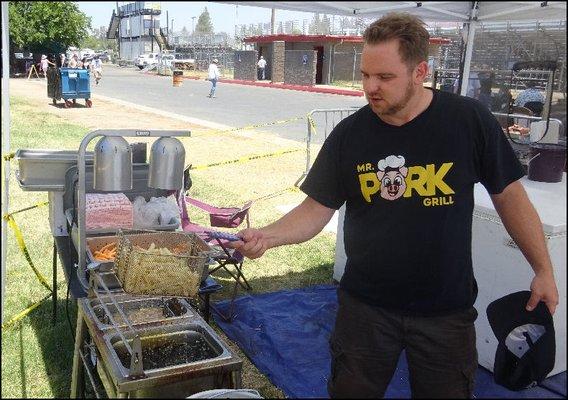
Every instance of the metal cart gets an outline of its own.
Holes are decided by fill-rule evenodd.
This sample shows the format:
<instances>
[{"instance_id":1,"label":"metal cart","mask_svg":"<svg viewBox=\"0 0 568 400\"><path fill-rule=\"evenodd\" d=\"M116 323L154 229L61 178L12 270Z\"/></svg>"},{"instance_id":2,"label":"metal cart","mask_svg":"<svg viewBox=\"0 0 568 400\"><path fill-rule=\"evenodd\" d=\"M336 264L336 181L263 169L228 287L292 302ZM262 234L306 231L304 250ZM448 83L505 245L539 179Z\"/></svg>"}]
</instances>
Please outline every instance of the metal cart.
<instances>
[{"instance_id":1,"label":"metal cart","mask_svg":"<svg viewBox=\"0 0 568 400\"><path fill-rule=\"evenodd\" d=\"M68 108L76 104L76 99L80 98L85 99L85 105L90 108L92 106L90 86L90 77L89 70L73 68L59 68L59 76L54 76L54 74L48 74L48 97L51 97L54 105L57 104L58 99L63 98L64 102L64 107Z\"/></svg>"}]
</instances>

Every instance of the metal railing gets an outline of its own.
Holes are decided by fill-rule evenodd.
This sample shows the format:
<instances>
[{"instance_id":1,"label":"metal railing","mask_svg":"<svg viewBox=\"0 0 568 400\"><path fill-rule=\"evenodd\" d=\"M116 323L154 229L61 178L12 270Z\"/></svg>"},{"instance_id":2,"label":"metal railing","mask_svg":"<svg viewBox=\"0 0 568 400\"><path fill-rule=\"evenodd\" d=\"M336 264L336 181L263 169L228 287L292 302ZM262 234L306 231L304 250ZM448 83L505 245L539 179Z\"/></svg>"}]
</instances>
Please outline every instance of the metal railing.
<instances>
[{"instance_id":1,"label":"metal railing","mask_svg":"<svg viewBox=\"0 0 568 400\"><path fill-rule=\"evenodd\" d=\"M325 109L315 109L307 113L306 157L305 170L295 183L297 188L310 171L312 158L312 144L316 135L323 143L338 123L345 118L357 111L361 107L353 107L349 108ZM497 118L503 128L507 130L509 122L530 128L530 124L534 122L543 121L541 117L516 114L493 112L492 114ZM563 125L560 120L553 118L549 118L549 122L557 123L559 128L559 136L563 135ZM549 127L547 126L543 136L539 141L546 137ZM529 144L530 139L524 143ZM565 140L563 137L559 140Z\"/></svg>"},{"instance_id":2,"label":"metal railing","mask_svg":"<svg viewBox=\"0 0 568 400\"><path fill-rule=\"evenodd\" d=\"M314 137L319 132L321 136L321 142L325 141L331 132L340 121L357 111L361 107L351 107L349 108L325 109L315 109L307 113L307 124L306 147L306 163L305 170L300 177L295 183L295 186L299 186L300 182L306 177L311 167L311 147Z\"/></svg>"}]
</instances>

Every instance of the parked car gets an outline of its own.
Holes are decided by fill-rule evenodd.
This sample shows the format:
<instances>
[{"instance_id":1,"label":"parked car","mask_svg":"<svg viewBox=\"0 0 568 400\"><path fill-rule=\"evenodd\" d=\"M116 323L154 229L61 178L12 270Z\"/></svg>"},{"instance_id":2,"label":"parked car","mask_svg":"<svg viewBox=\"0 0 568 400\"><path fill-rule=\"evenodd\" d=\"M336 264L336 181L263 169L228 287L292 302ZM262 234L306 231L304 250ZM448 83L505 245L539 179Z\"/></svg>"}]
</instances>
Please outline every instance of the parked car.
<instances>
[{"instance_id":1,"label":"parked car","mask_svg":"<svg viewBox=\"0 0 568 400\"><path fill-rule=\"evenodd\" d=\"M158 64L159 60L158 59L158 53L145 53L136 58L135 63L135 64L139 69L143 69L149 65L156 64Z\"/></svg>"}]
</instances>

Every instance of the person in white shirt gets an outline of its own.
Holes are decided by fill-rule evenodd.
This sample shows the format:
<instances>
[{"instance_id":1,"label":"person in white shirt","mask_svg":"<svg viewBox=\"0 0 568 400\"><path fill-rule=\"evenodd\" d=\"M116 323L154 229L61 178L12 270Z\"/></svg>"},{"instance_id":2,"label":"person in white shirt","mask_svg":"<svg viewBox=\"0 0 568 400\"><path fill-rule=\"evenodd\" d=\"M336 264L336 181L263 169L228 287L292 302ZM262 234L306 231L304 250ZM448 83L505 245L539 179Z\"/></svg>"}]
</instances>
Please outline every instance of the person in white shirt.
<instances>
[{"instance_id":1,"label":"person in white shirt","mask_svg":"<svg viewBox=\"0 0 568 400\"><path fill-rule=\"evenodd\" d=\"M47 77L48 63L47 56L42 54L40 64L40 68L45 78Z\"/></svg>"},{"instance_id":2,"label":"person in white shirt","mask_svg":"<svg viewBox=\"0 0 568 400\"><path fill-rule=\"evenodd\" d=\"M95 78L96 85L98 85L100 80L102 77L102 63L99 57L100 56L96 56L91 64L91 69Z\"/></svg>"},{"instance_id":3,"label":"person in white shirt","mask_svg":"<svg viewBox=\"0 0 568 400\"><path fill-rule=\"evenodd\" d=\"M264 80L265 78L265 70L267 62L266 61L263 56L260 56L260 58L258 62L257 61L258 73L258 79L260 80Z\"/></svg>"},{"instance_id":4,"label":"person in white shirt","mask_svg":"<svg viewBox=\"0 0 568 400\"><path fill-rule=\"evenodd\" d=\"M216 86L217 82L220 77L220 73L217 64L218 64L218 60L217 59L213 59L208 69L208 79L212 84L210 92L208 96L208 97L213 98L215 98L215 94Z\"/></svg>"}]
</instances>

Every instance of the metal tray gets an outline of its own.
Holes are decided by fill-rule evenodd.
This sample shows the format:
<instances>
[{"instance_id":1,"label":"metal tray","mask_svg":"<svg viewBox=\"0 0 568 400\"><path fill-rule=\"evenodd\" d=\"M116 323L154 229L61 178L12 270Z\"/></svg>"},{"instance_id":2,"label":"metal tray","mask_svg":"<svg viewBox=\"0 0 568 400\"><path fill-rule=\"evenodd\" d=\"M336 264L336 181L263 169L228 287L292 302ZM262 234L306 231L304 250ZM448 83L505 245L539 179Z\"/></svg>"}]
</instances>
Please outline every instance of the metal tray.
<instances>
[{"instance_id":1,"label":"metal tray","mask_svg":"<svg viewBox=\"0 0 568 400\"><path fill-rule=\"evenodd\" d=\"M64 191L66 172L70 167L76 166L78 151L70 150L34 149L18 149L14 157L18 162L19 168L16 172L16 178L20 187L26 191ZM93 152L86 152L86 164L92 164L94 157Z\"/></svg>"}]
</instances>

